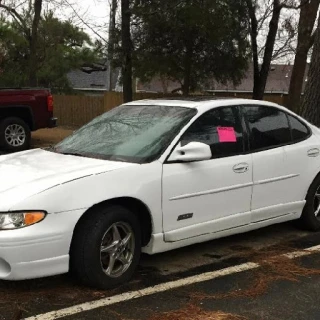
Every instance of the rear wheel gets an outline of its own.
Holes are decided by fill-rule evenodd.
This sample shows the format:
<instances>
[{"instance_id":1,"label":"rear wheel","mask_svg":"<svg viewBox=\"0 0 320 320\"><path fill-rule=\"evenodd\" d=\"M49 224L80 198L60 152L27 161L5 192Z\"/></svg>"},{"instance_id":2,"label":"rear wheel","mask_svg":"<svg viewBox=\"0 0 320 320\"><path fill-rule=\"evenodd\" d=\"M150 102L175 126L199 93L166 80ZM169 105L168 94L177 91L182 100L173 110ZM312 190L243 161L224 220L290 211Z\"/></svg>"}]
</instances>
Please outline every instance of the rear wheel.
<instances>
[{"instance_id":1,"label":"rear wheel","mask_svg":"<svg viewBox=\"0 0 320 320\"><path fill-rule=\"evenodd\" d=\"M0 144L3 149L10 151L20 151L28 149L30 147L31 135L30 129L28 125L21 119L16 117L11 117L5 119L0 122Z\"/></svg>"},{"instance_id":2,"label":"rear wheel","mask_svg":"<svg viewBox=\"0 0 320 320\"><path fill-rule=\"evenodd\" d=\"M70 255L70 270L77 278L86 284L97 288L108 289L127 282L132 276L138 264L141 251L141 237L140 226L138 220L134 214L125 208L118 206L108 206L93 210L87 214L76 229L72 243Z\"/></svg>"},{"instance_id":3,"label":"rear wheel","mask_svg":"<svg viewBox=\"0 0 320 320\"><path fill-rule=\"evenodd\" d=\"M320 174L313 182L310 187L306 198L306 204L305 206L301 217L300 220L305 228L309 230L316 231L320 230Z\"/></svg>"}]
</instances>

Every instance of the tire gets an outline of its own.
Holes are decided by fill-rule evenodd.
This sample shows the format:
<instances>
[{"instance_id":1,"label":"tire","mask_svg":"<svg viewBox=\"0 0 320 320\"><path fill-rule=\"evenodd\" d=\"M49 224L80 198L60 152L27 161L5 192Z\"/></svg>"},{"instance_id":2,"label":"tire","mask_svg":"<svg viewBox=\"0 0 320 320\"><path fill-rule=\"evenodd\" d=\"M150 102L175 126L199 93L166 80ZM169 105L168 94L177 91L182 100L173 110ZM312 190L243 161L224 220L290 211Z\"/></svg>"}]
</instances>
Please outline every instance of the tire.
<instances>
[{"instance_id":1,"label":"tire","mask_svg":"<svg viewBox=\"0 0 320 320\"><path fill-rule=\"evenodd\" d=\"M301 216L300 220L302 227L303 227L308 230L313 231L318 231L320 230L320 175L318 175L313 182L310 187L307 194L306 199L306 203Z\"/></svg>"},{"instance_id":2,"label":"tire","mask_svg":"<svg viewBox=\"0 0 320 320\"><path fill-rule=\"evenodd\" d=\"M125 208L120 206L112 205L113 206L98 207L91 210L79 223L75 230L70 251L70 273L86 285L101 289L109 289L125 283L129 281L136 269L139 262L141 251L141 234L140 225L137 217L131 212ZM132 234L125 247L123 239L131 232ZM113 269L110 268L112 255L116 258ZM115 226L118 230L118 235L115 231ZM124 264L130 261L127 266ZM102 248L107 251L102 252ZM119 234L121 239L119 243ZM118 245L114 244L118 241Z\"/></svg>"},{"instance_id":3,"label":"tire","mask_svg":"<svg viewBox=\"0 0 320 320\"><path fill-rule=\"evenodd\" d=\"M0 144L1 148L11 152L27 150L30 146L31 136L30 128L22 119L15 117L6 118L0 122Z\"/></svg>"}]
</instances>

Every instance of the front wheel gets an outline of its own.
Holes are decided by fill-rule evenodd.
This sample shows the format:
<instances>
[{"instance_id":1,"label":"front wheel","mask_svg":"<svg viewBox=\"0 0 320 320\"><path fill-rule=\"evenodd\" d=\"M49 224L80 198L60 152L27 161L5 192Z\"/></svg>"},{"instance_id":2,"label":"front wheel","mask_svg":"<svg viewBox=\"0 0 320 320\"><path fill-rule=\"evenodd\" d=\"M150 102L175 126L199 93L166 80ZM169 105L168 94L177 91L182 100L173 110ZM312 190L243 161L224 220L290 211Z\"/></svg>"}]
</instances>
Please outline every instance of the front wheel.
<instances>
[{"instance_id":1,"label":"front wheel","mask_svg":"<svg viewBox=\"0 0 320 320\"><path fill-rule=\"evenodd\" d=\"M302 226L309 230L314 231L319 231L320 229L320 174L313 182L310 187L307 194L306 200L306 204L303 210L302 217L301 215L300 221L302 224Z\"/></svg>"},{"instance_id":2,"label":"front wheel","mask_svg":"<svg viewBox=\"0 0 320 320\"><path fill-rule=\"evenodd\" d=\"M28 125L21 119L16 117L10 117L5 119L0 122L0 146L8 151L20 151L28 149L30 147L31 135L30 129Z\"/></svg>"},{"instance_id":3,"label":"front wheel","mask_svg":"<svg viewBox=\"0 0 320 320\"><path fill-rule=\"evenodd\" d=\"M76 229L72 243L70 255L70 271L86 284L97 288L106 289L111 288L126 282L131 278L138 264L141 251L141 235L139 222L136 216L131 212L125 208L118 206L110 206L102 208L95 209L87 213Z\"/></svg>"}]
</instances>

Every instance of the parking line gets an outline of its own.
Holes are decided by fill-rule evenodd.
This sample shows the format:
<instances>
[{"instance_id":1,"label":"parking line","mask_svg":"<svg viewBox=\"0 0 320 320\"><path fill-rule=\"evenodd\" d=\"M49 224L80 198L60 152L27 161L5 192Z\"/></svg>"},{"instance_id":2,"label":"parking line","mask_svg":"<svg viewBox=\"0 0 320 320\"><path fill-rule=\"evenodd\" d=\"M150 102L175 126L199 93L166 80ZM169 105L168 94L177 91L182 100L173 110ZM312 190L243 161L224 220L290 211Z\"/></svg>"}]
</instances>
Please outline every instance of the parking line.
<instances>
[{"instance_id":1,"label":"parking line","mask_svg":"<svg viewBox=\"0 0 320 320\"><path fill-rule=\"evenodd\" d=\"M23 320L53 320L103 307L147 296L185 286L219 278L225 276L259 268L261 264L250 262L234 266L211 272L209 272L161 284L136 291L129 292L113 296L90 302L83 303L78 305L42 314L26 318ZM320 244L300 251L297 251L280 255L292 259L300 257L310 255L316 252L320 252Z\"/></svg>"}]
</instances>

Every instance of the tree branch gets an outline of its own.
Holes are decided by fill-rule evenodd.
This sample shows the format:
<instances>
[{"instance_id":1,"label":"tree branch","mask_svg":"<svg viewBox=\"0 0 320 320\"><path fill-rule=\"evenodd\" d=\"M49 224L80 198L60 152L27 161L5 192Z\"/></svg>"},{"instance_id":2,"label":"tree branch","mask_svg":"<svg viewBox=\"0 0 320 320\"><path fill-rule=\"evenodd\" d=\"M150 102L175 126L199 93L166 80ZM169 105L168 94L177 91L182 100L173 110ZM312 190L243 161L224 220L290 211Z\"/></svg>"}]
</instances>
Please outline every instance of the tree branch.
<instances>
[{"instance_id":1,"label":"tree branch","mask_svg":"<svg viewBox=\"0 0 320 320\"><path fill-rule=\"evenodd\" d=\"M305 1L300 1L302 2L298 5L290 5L285 3L285 2L281 4L280 5L281 8L290 9L299 9L303 6L308 4L309 2L309 0L303 0Z\"/></svg>"},{"instance_id":2,"label":"tree branch","mask_svg":"<svg viewBox=\"0 0 320 320\"><path fill-rule=\"evenodd\" d=\"M309 46L309 50L313 45L315 40L316 35L317 31L318 33L319 31L317 28L312 34L310 38Z\"/></svg>"},{"instance_id":3,"label":"tree branch","mask_svg":"<svg viewBox=\"0 0 320 320\"><path fill-rule=\"evenodd\" d=\"M26 34L30 36L30 30L27 26L22 16L17 12L15 8L10 7L3 4L2 5L2 1L0 0L0 8L5 9L16 21L23 29L26 33Z\"/></svg>"},{"instance_id":4,"label":"tree branch","mask_svg":"<svg viewBox=\"0 0 320 320\"><path fill-rule=\"evenodd\" d=\"M85 21L84 20L75 9L70 3L68 0L64 0L64 1L72 10L75 15L81 22L82 23L88 28L99 38L105 43L108 43L106 39L103 37L94 29Z\"/></svg>"}]
</instances>

